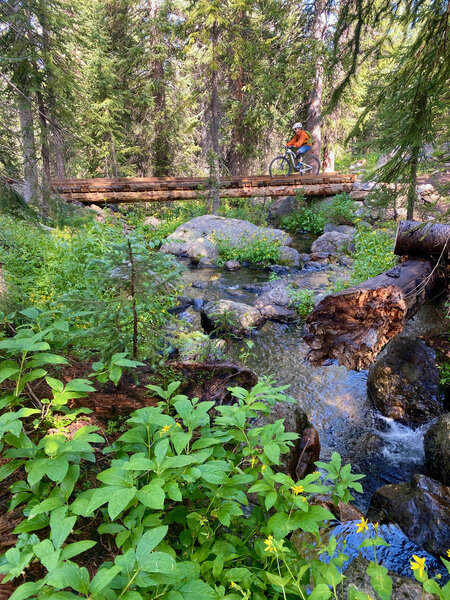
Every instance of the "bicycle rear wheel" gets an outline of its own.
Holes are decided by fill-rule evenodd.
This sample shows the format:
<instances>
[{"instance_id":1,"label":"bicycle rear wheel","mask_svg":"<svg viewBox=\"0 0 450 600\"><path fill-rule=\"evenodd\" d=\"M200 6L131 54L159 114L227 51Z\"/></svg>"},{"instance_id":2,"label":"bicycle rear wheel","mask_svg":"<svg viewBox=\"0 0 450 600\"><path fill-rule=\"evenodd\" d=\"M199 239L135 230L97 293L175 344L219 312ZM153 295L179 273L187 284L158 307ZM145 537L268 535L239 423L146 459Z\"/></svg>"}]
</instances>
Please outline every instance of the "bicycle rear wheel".
<instances>
[{"instance_id":1,"label":"bicycle rear wheel","mask_svg":"<svg viewBox=\"0 0 450 600\"><path fill-rule=\"evenodd\" d=\"M307 156L304 158L302 158L302 162L309 166L311 168L304 168L303 166L303 174L309 174L316 175L319 173L320 169L320 162L318 158L314 156Z\"/></svg>"},{"instance_id":2,"label":"bicycle rear wheel","mask_svg":"<svg viewBox=\"0 0 450 600\"><path fill-rule=\"evenodd\" d=\"M269 166L269 172L271 177L280 176L286 176L290 175L291 171L291 165L289 161L283 156L276 156L271 162Z\"/></svg>"}]
</instances>

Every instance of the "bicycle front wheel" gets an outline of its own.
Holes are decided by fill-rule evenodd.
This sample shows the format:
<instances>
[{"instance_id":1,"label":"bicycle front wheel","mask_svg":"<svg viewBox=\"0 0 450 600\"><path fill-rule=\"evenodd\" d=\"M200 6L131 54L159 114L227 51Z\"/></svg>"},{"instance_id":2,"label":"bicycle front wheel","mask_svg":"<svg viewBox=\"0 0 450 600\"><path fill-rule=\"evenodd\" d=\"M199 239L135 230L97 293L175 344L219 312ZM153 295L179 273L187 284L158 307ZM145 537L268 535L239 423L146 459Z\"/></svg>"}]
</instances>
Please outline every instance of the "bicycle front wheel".
<instances>
[{"instance_id":1,"label":"bicycle front wheel","mask_svg":"<svg viewBox=\"0 0 450 600\"><path fill-rule=\"evenodd\" d=\"M280 176L286 176L290 175L291 171L291 165L289 161L283 156L276 156L271 162L269 166L269 172L271 177Z\"/></svg>"},{"instance_id":2,"label":"bicycle front wheel","mask_svg":"<svg viewBox=\"0 0 450 600\"><path fill-rule=\"evenodd\" d=\"M301 160L304 163L310 167L309 169L304 169L304 173L307 174L317 175L319 173L320 169L320 162L318 158L314 156L308 156Z\"/></svg>"}]
</instances>

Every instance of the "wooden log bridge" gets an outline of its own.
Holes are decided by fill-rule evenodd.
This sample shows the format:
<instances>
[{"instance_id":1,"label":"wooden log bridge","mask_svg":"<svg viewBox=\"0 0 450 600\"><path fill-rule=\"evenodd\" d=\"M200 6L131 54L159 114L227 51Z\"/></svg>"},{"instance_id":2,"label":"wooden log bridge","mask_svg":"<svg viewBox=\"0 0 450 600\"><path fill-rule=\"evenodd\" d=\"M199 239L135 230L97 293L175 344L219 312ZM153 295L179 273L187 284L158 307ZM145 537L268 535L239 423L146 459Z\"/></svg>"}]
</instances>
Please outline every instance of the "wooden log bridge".
<instances>
[{"instance_id":1,"label":"wooden log bridge","mask_svg":"<svg viewBox=\"0 0 450 600\"><path fill-rule=\"evenodd\" d=\"M111 178L67 179L53 180L51 184L52 190L66 199L80 201L84 203L118 203L149 202L202 199L208 195L208 179L199 177L188 178L168 177L152 177L150 178ZM297 189L309 197L338 194L351 191L356 177L352 174L325 173L314 176L303 176L297 175L274 177L263 175L220 178L220 196L224 198L233 198L295 195Z\"/></svg>"}]
</instances>

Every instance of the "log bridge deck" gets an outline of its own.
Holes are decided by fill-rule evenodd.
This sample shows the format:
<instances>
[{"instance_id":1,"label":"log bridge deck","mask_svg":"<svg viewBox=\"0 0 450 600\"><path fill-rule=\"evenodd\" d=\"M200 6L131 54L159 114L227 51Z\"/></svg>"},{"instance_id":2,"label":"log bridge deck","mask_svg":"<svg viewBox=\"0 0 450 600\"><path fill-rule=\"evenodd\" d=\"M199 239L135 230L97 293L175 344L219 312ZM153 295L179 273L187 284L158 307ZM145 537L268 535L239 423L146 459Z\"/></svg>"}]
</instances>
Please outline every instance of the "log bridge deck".
<instances>
[{"instance_id":1,"label":"log bridge deck","mask_svg":"<svg viewBox=\"0 0 450 600\"><path fill-rule=\"evenodd\" d=\"M199 177L186 178L172 177L153 177L149 178L111 178L67 179L53 180L51 186L53 191L69 200L76 200L85 203L117 203L150 202L197 199L205 198L208 194L208 179ZM301 176L297 175L274 177L266 175L232 177L220 179L220 196L224 198L237 197L258 197L295 195L297 190L301 191L307 196L317 196L330 195L351 191L356 176L352 174L345 175L334 173L326 173L313 176Z\"/></svg>"}]
</instances>

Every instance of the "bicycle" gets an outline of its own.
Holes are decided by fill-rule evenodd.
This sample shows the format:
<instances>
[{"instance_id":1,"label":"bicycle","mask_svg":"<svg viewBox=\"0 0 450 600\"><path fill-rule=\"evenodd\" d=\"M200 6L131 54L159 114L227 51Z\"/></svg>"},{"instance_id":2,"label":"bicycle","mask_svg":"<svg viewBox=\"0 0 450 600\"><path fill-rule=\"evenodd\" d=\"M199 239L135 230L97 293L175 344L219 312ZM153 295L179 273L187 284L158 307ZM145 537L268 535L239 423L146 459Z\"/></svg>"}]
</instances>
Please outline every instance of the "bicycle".
<instances>
[{"instance_id":1,"label":"bicycle","mask_svg":"<svg viewBox=\"0 0 450 600\"><path fill-rule=\"evenodd\" d=\"M310 156L306 157L309 151L302 155L299 160L294 152L290 147L286 147L286 151L284 156L276 156L271 162L269 166L269 172L271 177L280 176L289 176L291 172L296 171L303 175L307 174L316 175L320 172L320 162L316 156Z\"/></svg>"}]
</instances>

